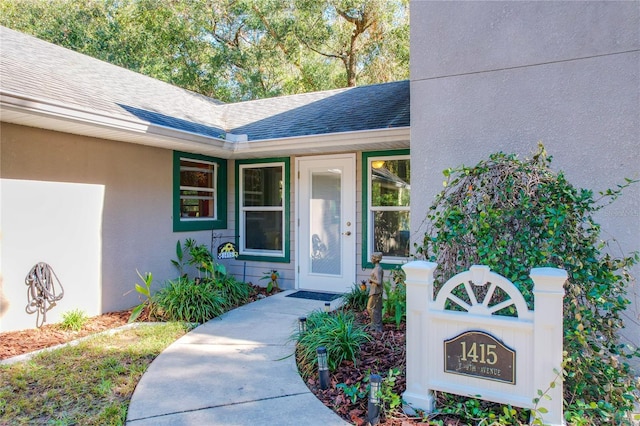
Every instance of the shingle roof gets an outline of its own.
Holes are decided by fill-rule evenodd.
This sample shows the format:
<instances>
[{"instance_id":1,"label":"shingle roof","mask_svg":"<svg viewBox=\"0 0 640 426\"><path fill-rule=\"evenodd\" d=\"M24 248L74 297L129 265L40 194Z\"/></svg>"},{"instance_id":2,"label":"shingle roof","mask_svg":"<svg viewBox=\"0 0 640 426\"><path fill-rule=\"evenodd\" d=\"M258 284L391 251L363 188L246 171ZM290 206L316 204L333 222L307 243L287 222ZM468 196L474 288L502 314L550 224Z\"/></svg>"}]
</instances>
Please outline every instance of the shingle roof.
<instances>
[{"instance_id":1,"label":"shingle roof","mask_svg":"<svg viewBox=\"0 0 640 426\"><path fill-rule=\"evenodd\" d=\"M55 45L0 26L0 91L6 93L58 102L77 108L105 115L135 119L178 130L218 138L227 133L248 135L248 140L259 140L409 126L409 82L405 81L287 96L231 104L227 104Z\"/></svg>"},{"instance_id":2,"label":"shingle roof","mask_svg":"<svg viewBox=\"0 0 640 426\"><path fill-rule=\"evenodd\" d=\"M409 81L398 82L356 87L273 98L225 105L226 122L235 134L248 134L250 140L312 135L409 126Z\"/></svg>"},{"instance_id":3,"label":"shingle roof","mask_svg":"<svg viewBox=\"0 0 640 426\"><path fill-rule=\"evenodd\" d=\"M209 111L221 102L171 85L160 81L55 45L0 26L0 86L3 90L67 103L82 108L115 115L131 115L126 106L158 113L184 120L216 127L223 127Z\"/></svg>"}]
</instances>

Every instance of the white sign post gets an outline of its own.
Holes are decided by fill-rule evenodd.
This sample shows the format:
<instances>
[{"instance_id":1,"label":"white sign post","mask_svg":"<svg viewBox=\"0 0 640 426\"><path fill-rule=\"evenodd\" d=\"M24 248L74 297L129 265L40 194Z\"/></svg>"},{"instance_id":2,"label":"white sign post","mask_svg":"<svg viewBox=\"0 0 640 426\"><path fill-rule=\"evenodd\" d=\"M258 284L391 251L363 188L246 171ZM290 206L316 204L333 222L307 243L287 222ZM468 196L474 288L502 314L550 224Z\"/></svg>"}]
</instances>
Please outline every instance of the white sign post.
<instances>
[{"instance_id":1,"label":"white sign post","mask_svg":"<svg viewBox=\"0 0 640 426\"><path fill-rule=\"evenodd\" d=\"M448 280L434 297L433 274L438 264L422 261L414 261L403 266L406 276L407 314L407 357L406 390L402 396L409 409L418 409L429 413L435 409L434 391L441 391L467 396L475 396L495 402L527 408L545 409L538 411L545 425L563 425L563 391L561 369L563 345L563 285L567 278L566 271L554 268L533 268L529 274L534 283L535 310L530 311L521 293L513 283L484 266L474 266ZM539 397L539 389L547 397Z\"/></svg>"}]
</instances>

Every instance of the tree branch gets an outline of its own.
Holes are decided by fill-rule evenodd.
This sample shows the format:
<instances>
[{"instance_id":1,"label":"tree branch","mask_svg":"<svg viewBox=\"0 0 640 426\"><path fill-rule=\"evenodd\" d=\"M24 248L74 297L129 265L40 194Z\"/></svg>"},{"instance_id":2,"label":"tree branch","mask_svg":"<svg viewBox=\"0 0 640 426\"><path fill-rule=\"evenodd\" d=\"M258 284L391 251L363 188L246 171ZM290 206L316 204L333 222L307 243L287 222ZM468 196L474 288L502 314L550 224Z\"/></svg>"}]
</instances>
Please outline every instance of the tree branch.
<instances>
[{"instance_id":1,"label":"tree branch","mask_svg":"<svg viewBox=\"0 0 640 426\"><path fill-rule=\"evenodd\" d=\"M306 48L310 49L314 52L319 54L325 57L339 59L343 61L345 60L346 55L344 54L332 54L320 51L309 44L305 39L301 37L296 33L296 36L300 42L304 44Z\"/></svg>"}]
</instances>

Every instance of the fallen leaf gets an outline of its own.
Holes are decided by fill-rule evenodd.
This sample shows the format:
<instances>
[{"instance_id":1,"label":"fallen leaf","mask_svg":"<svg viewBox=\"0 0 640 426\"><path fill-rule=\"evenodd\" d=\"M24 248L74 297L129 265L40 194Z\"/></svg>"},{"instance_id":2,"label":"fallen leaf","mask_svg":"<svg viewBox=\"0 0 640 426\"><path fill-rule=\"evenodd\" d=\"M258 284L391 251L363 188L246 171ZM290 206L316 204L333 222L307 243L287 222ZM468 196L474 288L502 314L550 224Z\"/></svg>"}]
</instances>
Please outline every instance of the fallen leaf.
<instances>
[{"instance_id":1,"label":"fallen leaf","mask_svg":"<svg viewBox=\"0 0 640 426\"><path fill-rule=\"evenodd\" d=\"M366 424L366 420L360 417L363 413L363 410L358 409L354 409L349 412L349 415L352 422L357 426L361 426L365 424Z\"/></svg>"}]
</instances>

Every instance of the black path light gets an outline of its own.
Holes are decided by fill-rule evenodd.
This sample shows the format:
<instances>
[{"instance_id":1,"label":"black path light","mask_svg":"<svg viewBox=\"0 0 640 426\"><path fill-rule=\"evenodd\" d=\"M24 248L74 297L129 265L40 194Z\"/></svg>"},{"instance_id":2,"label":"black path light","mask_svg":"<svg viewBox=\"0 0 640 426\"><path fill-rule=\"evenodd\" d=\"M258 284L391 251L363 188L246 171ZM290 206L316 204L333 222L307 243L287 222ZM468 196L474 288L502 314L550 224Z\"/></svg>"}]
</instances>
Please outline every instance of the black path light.
<instances>
[{"instance_id":1,"label":"black path light","mask_svg":"<svg viewBox=\"0 0 640 426\"><path fill-rule=\"evenodd\" d=\"M321 346L317 348L318 364L319 378L320 388L325 391L329 386L329 372L328 368L327 351L325 346Z\"/></svg>"},{"instance_id":2,"label":"black path light","mask_svg":"<svg viewBox=\"0 0 640 426\"><path fill-rule=\"evenodd\" d=\"M298 324L299 330L299 334L302 335L306 332L307 328L307 323L306 325L307 318L304 316L300 317L299 318Z\"/></svg>"},{"instance_id":3,"label":"black path light","mask_svg":"<svg viewBox=\"0 0 640 426\"><path fill-rule=\"evenodd\" d=\"M331 309L330 302L325 302L324 307L324 311L325 313L329 313Z\"/></svg>"},{"instance_id":4,"label":"black path light","mask_svg":"<svg viewBox=\"0 0 640 426\"><path fill-rule=\"evenodd\" d=\"M367 415L369 424L372 425L378 425L380 420L380 402L379 391L380 393L382 379L380 375L372 374L370 377L370 392L368 402L368 411Z\"/></svg>"}]
</instances>

